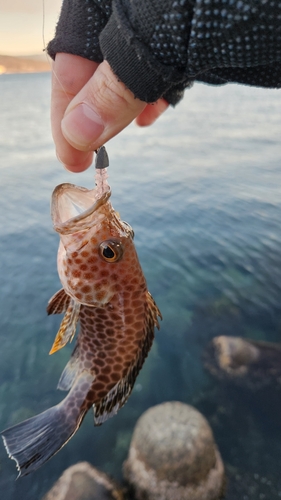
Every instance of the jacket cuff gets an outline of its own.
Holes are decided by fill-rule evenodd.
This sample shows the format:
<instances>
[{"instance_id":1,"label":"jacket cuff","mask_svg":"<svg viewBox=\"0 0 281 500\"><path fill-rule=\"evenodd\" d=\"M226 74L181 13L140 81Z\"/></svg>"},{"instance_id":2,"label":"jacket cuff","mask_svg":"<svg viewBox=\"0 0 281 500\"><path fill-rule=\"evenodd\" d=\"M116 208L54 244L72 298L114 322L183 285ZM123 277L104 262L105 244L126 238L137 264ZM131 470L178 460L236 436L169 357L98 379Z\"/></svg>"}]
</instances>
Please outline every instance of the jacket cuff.
<instances>
[{"instance_id":1,"label":"jacket cuff","mask_svg":"<svg viewBox=\"0 0 281 500\"><path fill-rule=\"evenodd\" d=\"M90 3L82 2L78 0L64 0L54 39L50 41L47 47L47 51L51 58L55 59L56 53L63 52L80 56L96 62L102 62L103 58L99 44L99 36L109 17L110 12L106 5L103 5L103 9L98 6L93 7Z\"/></svg>"},{"instance_id":2,"label":"jacket cuff","mask_svg":"<svg viewBox=\"0 0 281 500\"><path fill-rule=\"evenodd\" d=\"M103 57L107 60L116 76L132 91L136 98L149 103L154 102L165 95L172 98L172 104L176 104L182 97L184 88L188 85L186 82L186 75L171 67L163 65L153 58L147 47L138 40L122 10L117 0L113 5L113 9L112 14L107 24L101 33L99 40ZM176 89L173 93L173 87Z\"/></svg>"}]
</instances>

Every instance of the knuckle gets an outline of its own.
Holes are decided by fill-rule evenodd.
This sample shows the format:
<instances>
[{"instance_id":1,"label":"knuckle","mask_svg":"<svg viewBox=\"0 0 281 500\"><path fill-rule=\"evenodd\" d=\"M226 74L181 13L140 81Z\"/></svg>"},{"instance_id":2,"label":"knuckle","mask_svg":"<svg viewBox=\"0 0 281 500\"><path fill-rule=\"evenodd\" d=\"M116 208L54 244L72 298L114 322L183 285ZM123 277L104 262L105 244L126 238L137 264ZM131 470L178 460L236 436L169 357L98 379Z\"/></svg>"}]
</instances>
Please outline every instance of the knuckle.
<instances>
[{"instance_id":1,"label":"knuckle","mask_svg":"<svg viewBox=\"0 0 281 500\"><path fill-rule=\"evenodd\" d=\"M112 71L107 63L99 66L99 70L100 70L95 81L95 85L93 89L93 98L96 102L97 106L112 112L114 109L114 113L119 110L126 108L134 108L135 98L131 91L120 81L117 78Z\"/></svg>"}]
</instances>

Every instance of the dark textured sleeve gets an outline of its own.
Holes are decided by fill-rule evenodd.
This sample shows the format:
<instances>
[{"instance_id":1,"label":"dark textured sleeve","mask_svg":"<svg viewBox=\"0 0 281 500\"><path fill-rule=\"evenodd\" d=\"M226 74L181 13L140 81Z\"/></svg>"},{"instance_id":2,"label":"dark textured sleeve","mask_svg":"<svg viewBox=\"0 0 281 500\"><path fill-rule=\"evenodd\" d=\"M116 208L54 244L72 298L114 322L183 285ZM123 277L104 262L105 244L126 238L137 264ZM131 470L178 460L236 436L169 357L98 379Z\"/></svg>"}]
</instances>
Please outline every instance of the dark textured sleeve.
<instances>
[{"instance_id":1,"label":"dark textured sleeve","mask_svg":"<svg viewBox=\"0 0 281 500\"><path fill-rule=\"evenodd\" d=\"M176 104L182 96L185 88L192 85L193 81L201 81L215 85L234 82L266 87L281 88L281 0L73 0L64 0L63 6L55 37L48 47L49 53L53 58L58 51L76 54L98 62L106 59L119 79L140 99L146 102L153 102L163 96L172 104Z\"/></svg>"},{"instance_id":2,"label":"dark textured sleeve","mask_svg":"<svg viewBox=\"0 0 281 500\"><path fill-rule=\"evenodd\" d=\"M111 14L111 0L64 0L62 6L59 20L56 29L56 33L54 38L48 45L47 50L49 55L54 59L57 52L62 52L78 55L96 62L103 62L103 56L100 49L99 38L101 32L108 21Z\"/></svg>"}]
</instances>

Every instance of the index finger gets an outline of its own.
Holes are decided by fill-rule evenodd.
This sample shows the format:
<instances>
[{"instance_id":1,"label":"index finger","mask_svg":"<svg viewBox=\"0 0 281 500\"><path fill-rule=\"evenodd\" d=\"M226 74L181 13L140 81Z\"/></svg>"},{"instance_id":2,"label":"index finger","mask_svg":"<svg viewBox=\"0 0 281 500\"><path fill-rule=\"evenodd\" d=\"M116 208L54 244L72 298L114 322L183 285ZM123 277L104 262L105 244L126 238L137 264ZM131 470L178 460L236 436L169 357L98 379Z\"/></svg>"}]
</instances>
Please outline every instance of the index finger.
<instances>
[{"instance_id":1,"label":"index finger","mask_svg":"<svg viewBox=\"0 0 281 500\"><path fill-rule=\"evenodd\" d=\"M89 152L79 151L69 144L63 135L61 129L61 122L66 109L71 101L84 86L94 73L98 66L98 63L70 54L58 53L53 64L52 77L51 114L51 120L52 132L58 158L68 169L74 172L84 170L92 163L93 153Z\"/></svg>"}]
</instances>

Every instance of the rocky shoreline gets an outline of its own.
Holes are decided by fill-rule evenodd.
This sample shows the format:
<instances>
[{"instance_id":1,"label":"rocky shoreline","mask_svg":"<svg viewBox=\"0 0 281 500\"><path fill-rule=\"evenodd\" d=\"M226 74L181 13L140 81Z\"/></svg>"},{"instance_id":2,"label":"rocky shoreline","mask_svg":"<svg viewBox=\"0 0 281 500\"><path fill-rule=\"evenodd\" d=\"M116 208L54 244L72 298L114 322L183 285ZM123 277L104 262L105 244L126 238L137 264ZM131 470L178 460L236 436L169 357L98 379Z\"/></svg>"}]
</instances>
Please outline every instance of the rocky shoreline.
<instances>
[{"instance_id":1,"label":"rocky shoreline","mask_svg":"<svg viewBox=\"0 0 281 500\"><path fill-rule=\"evenodd\" d=\"M3 55L0 54L0 74L27 73L47 72L51 71L51 63L44 54L36 56L24 56L20 57Z\"/></svg>"}]
</instances>

